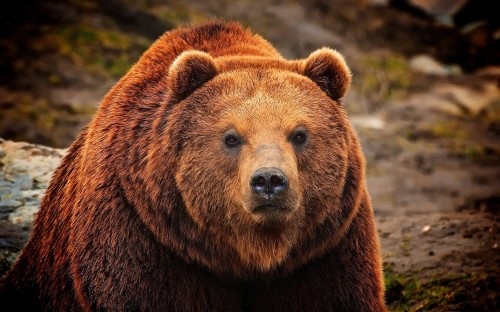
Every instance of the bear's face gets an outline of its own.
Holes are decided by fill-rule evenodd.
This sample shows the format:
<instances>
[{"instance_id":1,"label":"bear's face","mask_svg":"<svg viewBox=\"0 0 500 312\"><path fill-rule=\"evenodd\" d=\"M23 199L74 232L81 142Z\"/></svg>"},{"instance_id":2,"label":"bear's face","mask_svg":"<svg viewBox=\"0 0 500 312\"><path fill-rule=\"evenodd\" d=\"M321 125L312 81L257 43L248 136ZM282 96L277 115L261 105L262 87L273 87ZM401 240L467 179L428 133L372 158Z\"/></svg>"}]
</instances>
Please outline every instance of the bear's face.
<instances>
[{"instance_id":1,"label":"bear's face","mask_svg":"<svg viewBox=\"0 0 500 312\"><path fill-rule=\"evenodd\" d=\"M344 184L347 168L346 118L339 104L329 94L333 93L321 88L322 81L317 82L301 73L279 68L244 68L221 72L221 67L208 56L200 52L191 52L190 57L172 65L172 90L181 90L177 94L180 100L172 109L167 123L175 127L172 140L177 143L178 159L175 181L188 214L199 228L211 235L214 246L224 245L234 249L247 266L261 270L268 270L283 262L292 250L330 214L341 213L336 211ZM197 77L193 82L189 81L191 75ZM294 64L299 72L301 66Z\"/></svg>"}]
</instances>

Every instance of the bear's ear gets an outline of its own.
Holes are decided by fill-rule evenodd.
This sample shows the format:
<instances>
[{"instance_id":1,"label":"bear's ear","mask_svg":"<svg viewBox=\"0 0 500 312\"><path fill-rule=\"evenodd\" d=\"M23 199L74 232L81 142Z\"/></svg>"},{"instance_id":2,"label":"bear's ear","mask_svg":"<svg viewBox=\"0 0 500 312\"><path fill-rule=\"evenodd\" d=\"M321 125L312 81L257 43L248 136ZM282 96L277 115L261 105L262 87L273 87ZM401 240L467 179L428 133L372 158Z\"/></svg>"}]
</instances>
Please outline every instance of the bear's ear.
<instances>
[{"instance_id":1,"label":"bear's ear","mask_svg":"<svg viewBox=\"0 0 500 312\"><path fill-rule=\"evenodd\" d=\"M168 81L168 86L178 100L183 100L204 84L216 76L217 72L213 58L208 54L201 51L192 50L181 53L174 61L169 68Z\"/></svg>"},{"instance_id":2,"label":"bear's ear","mask_svg":"<svg viewBox=\"0 0 500 312\"><path fill-rule=\"evenodd\" d=\"M352 75L342 55L336 51L329 48L322 48L310 54L308 58L305 61L304 71L303 74L308 77L318 85L328 96L334 100L339 100L345 95L349 88L352 80Z\"/></svg>"}]
</instances>

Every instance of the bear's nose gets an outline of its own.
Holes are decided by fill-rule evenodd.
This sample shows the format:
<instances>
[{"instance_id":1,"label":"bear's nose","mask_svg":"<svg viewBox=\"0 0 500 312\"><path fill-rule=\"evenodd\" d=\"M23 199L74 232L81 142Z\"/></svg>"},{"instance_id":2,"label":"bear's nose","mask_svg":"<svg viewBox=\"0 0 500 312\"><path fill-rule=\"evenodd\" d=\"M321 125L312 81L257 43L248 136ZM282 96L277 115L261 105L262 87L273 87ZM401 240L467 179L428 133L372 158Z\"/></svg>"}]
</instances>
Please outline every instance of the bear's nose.
<instances>
[{"instance_id":1,"label":"bear's nose","mask_svg":"<svg viewBox=\"0 0 500 312\"><path fill-rule=\"evenodd\" d=\"M284 191L288 188L288 180L285 175L280 169L276 168L272 168L264 167L256 170L251 179L250 184L253 191L259 194L264 195L274 195L280 193Z\"/></svg>"}]
</instances>

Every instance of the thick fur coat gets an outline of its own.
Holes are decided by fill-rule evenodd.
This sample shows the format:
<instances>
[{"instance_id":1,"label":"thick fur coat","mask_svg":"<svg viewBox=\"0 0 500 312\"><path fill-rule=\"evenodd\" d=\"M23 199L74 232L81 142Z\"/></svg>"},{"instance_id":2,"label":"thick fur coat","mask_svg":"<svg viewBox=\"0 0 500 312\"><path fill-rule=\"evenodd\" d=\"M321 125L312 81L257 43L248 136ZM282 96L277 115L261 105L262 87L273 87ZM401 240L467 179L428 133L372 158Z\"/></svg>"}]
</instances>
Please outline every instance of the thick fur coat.
<instances>
[{"instance_id":1,"label":"thick fur coat","mask_svg":"<svg viewBox=\"0 0 500 312\"><path fill-rule=\"evenodd\" d=\"M31 237L14 267L0 284L0 296L3 307L51 311L151 311L385 311L379 246L364 176L364 159L355 133L348 121L340 100L350 87L351 75L341 55L327 48L320 49L303 60L286 61L267 41L236 24L215 22L191 28L180 28L164 34L105 97L91 123L83 130L54 174L36 219Z\"/></svg>"}]
</instances>

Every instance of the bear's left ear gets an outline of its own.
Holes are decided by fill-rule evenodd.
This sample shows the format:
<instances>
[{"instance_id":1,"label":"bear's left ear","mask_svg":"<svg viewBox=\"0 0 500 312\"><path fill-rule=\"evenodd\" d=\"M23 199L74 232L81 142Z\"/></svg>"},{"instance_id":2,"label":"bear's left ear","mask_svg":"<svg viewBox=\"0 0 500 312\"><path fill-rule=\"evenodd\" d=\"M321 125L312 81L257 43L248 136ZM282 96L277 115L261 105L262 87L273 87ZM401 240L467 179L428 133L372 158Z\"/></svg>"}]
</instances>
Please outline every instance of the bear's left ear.
<instances>
[{"instance_id":1,"label":"bear's left ear","mask_svg":"<svg viewBox=\"0 0 500 312\"><path fill-rule=\"evenodd\" d=\"M352 75L342 55L336 51L329 48L322 48L310 54L308 58L305 61L304 70L303 74L308 77L318 85L328 96L334 100L339 100L345 95L349 88L352 80Z\"/></svg>"},{"instance_id":2,"label":"bear's left ear","mask_svg":"<svg viewBox=\"0 0 500 312\"><path fill-rule=\"evenodd\" d=\"M204 84L216 76L217 72L213 58L205 52L194 50L182 52L170 66L168 76L168 86L178 100L183 100Z\"/></svg>"}]
</instances>

